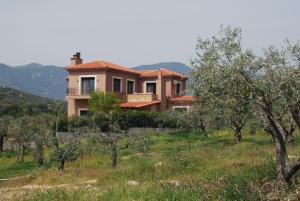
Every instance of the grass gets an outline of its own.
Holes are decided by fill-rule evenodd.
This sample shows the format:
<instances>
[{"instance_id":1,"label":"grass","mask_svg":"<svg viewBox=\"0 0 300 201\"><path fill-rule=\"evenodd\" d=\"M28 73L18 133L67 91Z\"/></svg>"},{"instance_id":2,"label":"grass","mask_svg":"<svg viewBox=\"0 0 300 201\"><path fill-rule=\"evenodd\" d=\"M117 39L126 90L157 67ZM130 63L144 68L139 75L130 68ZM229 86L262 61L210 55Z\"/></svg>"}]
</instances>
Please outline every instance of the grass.
<instances>
[{"instance_id":1,"label":"grass","mask_svg":"<svg viewBox=\"0 0 300 201\"><path fill-rule=\"evenodd\" d=\"M24 200L28 201L39 200L51 201L96 200L168 200L172 201L187 200L259 200L258 190L264 183L275 179L276 174L273 148L271 138L262 132L252 136L245 133L243 143L237 144L233 143L232 133L228 131L222 131L209 134L207 137L192 133L181 133L153 135L153 144L147 152L141 153L131 149L119 151L118 165L117 169L111 169L110 155L102 153L97 153L85 155L76 161L67 163L65 173L59 173L55 166L47 168L40 168L29 162L32 158L26 157L27 161L22 165L17 165L14 158L0 158L0 178L13 177L17 175L30 175L30 179L26 179L21 182L0 182L0 187L19 187L25 185L43 185L52 186L62 184L72 184L80 186L80 189L62 188L53 188L49 190L41 190L29 191L24 194L11 195L10 200ZM290 154L296 155L300 150L297 145L290 149ZM84 182L97 179L97 183L88 188ZM128 185L128 181L137 181L139 185L133 186ZM295 138L298 144L299 139ZM177 181L178 185L173 183Z\"/></svg>"}]
</instances>

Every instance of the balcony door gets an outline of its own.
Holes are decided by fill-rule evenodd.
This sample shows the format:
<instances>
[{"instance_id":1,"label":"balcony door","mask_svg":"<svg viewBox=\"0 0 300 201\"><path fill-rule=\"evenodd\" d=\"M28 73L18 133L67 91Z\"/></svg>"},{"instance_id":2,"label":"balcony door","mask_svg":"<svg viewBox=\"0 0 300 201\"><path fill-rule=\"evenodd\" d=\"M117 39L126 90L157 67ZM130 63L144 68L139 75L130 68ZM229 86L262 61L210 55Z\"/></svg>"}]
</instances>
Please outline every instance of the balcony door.
<instances>
[{"instance_id":1,"label":"balcony door","mask_svg":"<svg viewBox=\"0 0 300 201\"><path fill-rule=\"evenodd\" d=\"M134 92L134 80L127 80L127 94L133 94Z\"/></svg>"},{"instance_id":2,"label":"balcony door","mask_svg":"<svg viewBox=\"0 0 300 201\"><path fill-rule=\"evenodd\" d=\"M146 85L146 93L151 93L156 94L156 83L154 82L147 82Z\"/></svg>"},{"instance_id":3,"label":"balcony door","mask_svg":"<svg viewBox=\"0 0 300 201\"><path fill-rule=\"evenodd\" d=\"M81 80L81 94L84 95L88 95L94 91L95 91L95 77L82 77Z\"/></svg>"}]
</instances>

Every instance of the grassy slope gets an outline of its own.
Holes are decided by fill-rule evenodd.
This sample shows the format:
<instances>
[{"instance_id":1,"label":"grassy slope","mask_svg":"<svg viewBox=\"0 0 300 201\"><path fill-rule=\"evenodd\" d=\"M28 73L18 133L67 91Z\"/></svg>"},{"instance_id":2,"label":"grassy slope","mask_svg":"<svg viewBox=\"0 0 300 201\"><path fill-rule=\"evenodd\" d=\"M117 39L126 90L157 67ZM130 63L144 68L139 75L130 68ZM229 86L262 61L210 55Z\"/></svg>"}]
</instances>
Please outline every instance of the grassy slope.
<instances>
[{"instance_id":1,"label":"grassy slope","mask_svg":"<svg viewBox=\"0 0 300 201\"><path fill-rule=\"evenodd\" d=\"M10 177L18 175L32 175L17 182L1 182L0 187L16 187L30 184L45 185L53 185L70 183L75 184L81 184L87 180L98 179L94 189L64 190L53 190L41 192L27 196L27 200L118 200L257 200L257 195L251 190L265 181L273 179L275 174L272 142L270 137L263 133L252 136L246 135L242 144L232 144L232 135L228 132L220 132L204 137L193 134L161 134L153 137L154 143L147 153L141 154L129 149L120 151L117 170L110 169L110 156L105 154L89 155L67 164L64 174L58 173L55 167L38 169L29 162L18 169L15 164L15 159L0 159L0 177ZM180 180L180 187L168 184L170 180ZM300 152L299 146L295 146L289 153L292 155ZM140 185L130 186L126 183L131 180L138 181ZM157 164L162 161L162 166ZM297 144L300 139L296 139Z\"/></svg>"}]
</instances>

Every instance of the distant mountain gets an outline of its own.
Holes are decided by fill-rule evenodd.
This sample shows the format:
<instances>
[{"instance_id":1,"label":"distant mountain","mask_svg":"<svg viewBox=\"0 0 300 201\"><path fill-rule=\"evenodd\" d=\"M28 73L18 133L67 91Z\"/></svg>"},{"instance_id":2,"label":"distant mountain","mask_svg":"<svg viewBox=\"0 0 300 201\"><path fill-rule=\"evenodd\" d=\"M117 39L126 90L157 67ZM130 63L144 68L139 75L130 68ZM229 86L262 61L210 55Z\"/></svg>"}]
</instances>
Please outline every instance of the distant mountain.
<instances>
[{"instance_id":1,"label":"distant mountain","mask_svg":"<svg viewBox=\"0 0 300 201\"><path fill-rule=\"evenodd\" d=\"M14 67L3 64L0 63L0 87L4 86L12 88L33 94L39 96L51 98L53 99L64 100L66 91L67 85L65 78L68 74L64 68L51 65L44 65L36 63L33 63L21 66L16 66ZM166 62L150 65L144 65L133 67L133 69L140 70L166 68L183 74L188 75L191 69L186 65L181 63L175 62Z\"/></svg>"},{"instance_id":2,"label":"distant mountain","mask_svg":"<svg viewBox=\"0 0 300 201\"><path fill-rule=\"evenodd\" d=\"M4 64L0 64L0 86L5 86L9 87L30 93L36 95L50 98L55 99L64 99L65 95L66 85L65 77L68 75L64 68L50 65L44 65L35 63L31 63L23 66L12 67Z\"/></svg>"},{"instance_id":3,"label":"distant mountain","mask_svg":"<svg viewBox=\"0 0 300 201\"><path fill-rule=\"evenodd\" d=\"M167 69L181 73L185 75L188 75L191 70L192 69L188 66L182 63L176 62L161 62L163 63L159 63L150 65L144 65L133 67L132 68L132 69L139 70L153 70L161 68L167 68Z\"/></svg>"},{"instance_id":4,"label":"distant mountain","mask_svg":"<svg viewBox=\"0 0 300 201\"><path fill-rule=\"evenodd\" d=\"M19 91L8 87L0 87L0 116L6 114L13 114L11 113L17 114L22 112L31 113L47 112L51 112L59 110L65 110L66 108L66 103L65 101L55 100L47 98L37 96L24 92Z\"/></svg>"}]
</instances>

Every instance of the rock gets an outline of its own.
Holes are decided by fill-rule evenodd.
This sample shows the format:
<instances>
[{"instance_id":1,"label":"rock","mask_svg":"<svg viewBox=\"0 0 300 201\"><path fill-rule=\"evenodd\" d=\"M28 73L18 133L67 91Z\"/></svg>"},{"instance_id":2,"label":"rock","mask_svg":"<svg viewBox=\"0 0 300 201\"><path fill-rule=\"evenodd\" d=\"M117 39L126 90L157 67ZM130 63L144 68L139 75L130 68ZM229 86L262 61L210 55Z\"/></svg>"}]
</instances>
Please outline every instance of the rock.
<instances>
[{"instance_id":1,"label":"rock","mask_svg":"<svg viewBox=\"0 0 300 201\"><path fill-rule=\"evenodd\" d=\"M169 182L168 183L175 186L175 187L179 187L181 184L182 183L178 180L169 180Z\"/></svg>"},{"instance_id":2,"label":"rock","mask_svg":"<svg viewBox=\"0 0 300 201\"><path fill-rule=\"evenodd\" d=\"M171 185L175 187L179 187L181 184L182 183L178 180L169 180L164 182L162 182L170 185Z\"/></svg>"},{"instance_id":3,"label":"rock","mask_svg":"<svg viewBox=\"0 0 300 201\"><path fill-rule=\"evenodd\" d=\"M135 186L139 185L139 182L135 181L128 181L128 185L131 186Z\"/></svg>"},{"instance_id":4,"label":"rock","mask_svg":"<svg viewBox=\"0 0 300 201\"><path fill-rule=\"evenodd\" d=\"M96 184L97 182L96 178L95 180L93 180L85 181L84 184Z\"/></svg>"}]
</instances>

